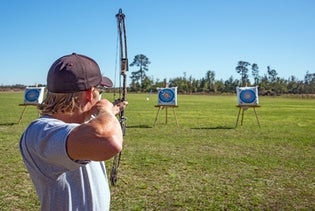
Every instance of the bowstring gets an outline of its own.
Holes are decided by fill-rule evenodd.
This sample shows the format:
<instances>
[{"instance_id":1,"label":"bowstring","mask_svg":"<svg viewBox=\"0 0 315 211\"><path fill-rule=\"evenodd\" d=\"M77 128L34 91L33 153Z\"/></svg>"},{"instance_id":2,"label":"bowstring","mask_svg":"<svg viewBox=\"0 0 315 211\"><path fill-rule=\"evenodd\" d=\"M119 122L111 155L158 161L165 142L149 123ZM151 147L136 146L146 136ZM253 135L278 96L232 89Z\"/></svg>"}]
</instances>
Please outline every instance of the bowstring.
<instances>
[{"instance_id":1,"label":"bowstring","mask_svg":"<svg viewBox=\"0 0 315 211\"><path fill-rule=\"evenodd\" d=\"M117 31L116 46L115 61L114 77L115 81L114 79L114 86L113 101L117 99L116 96L116 91L117 87L116 86L117 78L117 74L118 70L117 66L119 54L118 48L119 42L119 31L118 33L119 28ZM119 86L121 86L121 82L119 79Z\"/></svg>"},{"instance_id":2,"label":"bowstring","mask_svg":"<svg viewBox=\"0 0 315 211\"><path fill-rule=\"evenodd\" d=\"M118 86L119 94L119 98L121 98L122 92L122 87L121 83L122 83L120 79L121 75L121 74L118 75L119 79L117 78L118 66L117 68L118 61L118 57L120 60L119 47L120 40L119 27L117 30L116 49L115 64L115 68L114 79L115 77L114 84L114 93L113 97L114 97L113 101L117 100L116 96L117 86L116 87L117 79L118 80L119 80L119 87ZM121 152L117 155L115 155L113 160L111 172L110 176L111 184L114 185L116 184L117 180L118 169L120 165L121 156Z\"/></svg>"}]
</instances>

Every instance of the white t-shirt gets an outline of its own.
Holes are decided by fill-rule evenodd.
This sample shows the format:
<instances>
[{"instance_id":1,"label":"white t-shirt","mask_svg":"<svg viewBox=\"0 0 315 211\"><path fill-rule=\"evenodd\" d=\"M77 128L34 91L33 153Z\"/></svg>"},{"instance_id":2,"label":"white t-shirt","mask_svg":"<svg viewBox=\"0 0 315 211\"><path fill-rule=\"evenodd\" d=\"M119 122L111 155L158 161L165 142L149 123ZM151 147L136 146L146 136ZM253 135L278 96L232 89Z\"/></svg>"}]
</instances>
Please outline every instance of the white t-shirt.
<instances>
[{"instance_id":1,"label":"white t-shirt","mask_svg":"<svg viewBox=\"0 0 315 211\"><path fill-rule=\"evenodd\" d=\"M110 192L104 162L86 161L74 161L69 158L66 149L66 141L69 134L72 129L80 124L69 124L59 120L47 116L43 116L30 124L23 134L20 140L20 149L23 159L36 190L41 204L41 210L90 210L101 210L99 211L109 210L110 202Z\"/></svg>"}]
</instances>

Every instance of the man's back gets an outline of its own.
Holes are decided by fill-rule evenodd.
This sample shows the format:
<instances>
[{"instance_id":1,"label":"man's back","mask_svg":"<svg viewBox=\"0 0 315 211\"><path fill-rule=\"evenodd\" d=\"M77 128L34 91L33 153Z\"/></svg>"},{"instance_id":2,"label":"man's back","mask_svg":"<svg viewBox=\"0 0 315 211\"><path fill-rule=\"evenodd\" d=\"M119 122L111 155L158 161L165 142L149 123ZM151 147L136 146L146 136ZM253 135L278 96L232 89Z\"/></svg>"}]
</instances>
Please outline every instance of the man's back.
<instances>
[{"instance_id":1,"label":"man's back","mask_svg":"<svg viewBox=\"0 0 315 211\"><path fill-rule=\"evenodd\" d=\"M79 124L67 124L59 120L46 116L32 122L22 136L20 142L20 149L24 161L37 192L41 203L41 210L109 210L110 196L108 182L104 162L84 161L74 161L69 158L66 149L66 143L67 137L71 130Z\"/></svg>"}]
</instances>

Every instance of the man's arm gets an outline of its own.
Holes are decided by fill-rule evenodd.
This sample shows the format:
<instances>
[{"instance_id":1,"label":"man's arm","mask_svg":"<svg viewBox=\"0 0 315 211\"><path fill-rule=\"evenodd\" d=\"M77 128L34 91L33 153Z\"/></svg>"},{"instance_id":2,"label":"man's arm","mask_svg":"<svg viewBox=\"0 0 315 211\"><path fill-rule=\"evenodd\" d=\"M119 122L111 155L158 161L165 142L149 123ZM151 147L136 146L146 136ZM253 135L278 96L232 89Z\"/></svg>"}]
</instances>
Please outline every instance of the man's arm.
<instances>
[{"instance_id":1,"label":"man's arm","mask_svg":"<svg viewBox=\"0 0 315 211\"><path fill-rule=\"evenodd\" d=\"M67 141L67 151L70 158L74 160L89 160L100 161L107 160L114 156L122 150L123 137L121 127L115 115L119 109L107 100L102 100L95 105L91 111L97 117L90 121L79 126L73 129L69 135Z\"/></svg>"}]
</instances>

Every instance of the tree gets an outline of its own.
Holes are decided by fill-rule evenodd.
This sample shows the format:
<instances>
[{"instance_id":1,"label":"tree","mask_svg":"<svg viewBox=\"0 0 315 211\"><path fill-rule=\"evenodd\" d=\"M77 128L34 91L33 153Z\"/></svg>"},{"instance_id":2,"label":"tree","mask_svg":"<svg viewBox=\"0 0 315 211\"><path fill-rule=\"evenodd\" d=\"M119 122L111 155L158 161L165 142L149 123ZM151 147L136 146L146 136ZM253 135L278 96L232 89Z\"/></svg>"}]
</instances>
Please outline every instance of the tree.
<instances>
[{"instance_id":1,"label":"tree","mask_svg":"<svg viewBox=\"0 0 315 211\"><path fill-rule=\"evenodd\" d=\"M184 76L182 77L177 77L173 79L170 79L169 82L169 86L172 87L178 87L178 92L183 93L188 93L192 90L190 90L192 80L194 79L191 76L189 80L187 80L186 76L186 72L184 72Z\"/></svg>"},{"instance_id":2,"label":"tree","mask_svg":"<svg viewBox=\"0 0 315 211\"><path fill-rule=\"evenodd\" d=\"M215 83L215 72L210 70L209 69L206 73L206 77L205 79L207 82L208 86L207 89L208 87L208 91L215 91L214 85Z\"/></svg>"},{"instance_id":3,"label":"tree","mask_svg":"<svg viewBox=\"0 0 315 211\"><path fill-rule=\"evenodd\" d=\"M301 93L301 88L303 84L301 80L300 82L295 76L291 76L288 81L287 88L289 93L294 94L301 94L302 92Z\"/></svg>"},{"instance_id":4,"label":"tree","mask_svg":"<svg viewBox=\"0 0 315 211\"><path fill-rule=\"evenodd\" d=\"M253 63L251 68L252 70L252 75L254 79L254 85L258 85L259 83L259 69L257 64L255 63Z\"/></svg>"},{"instance_id":5,"label":"tree","mask_svg":"<svg viewBox=\"0 0 315 211\"><path fill-rule=\"evenodd\" d=\"M131 73L132 74L130 78L135 82L139 82L140 79L140 84L142 84L144 77L145 79L146 73L144 72L148 71L148 66L151 62L149 60L146 56L142 54L139 54L135 56L133 62L129 65L131 66L135 66L139 67L139 70Z\"/></svg>"},{"instance_id":6,"label":"tree","mask_svg":"<svg viewBox=\"0 0 315 211\"><path fill-rule=\"evenodd\" d=\"M192 91L193 93L198 92L198 89L200 85L199 82L199 80L195 79L193 79L192 82Z\"/></svg>"},{"instance_id":7,"label":"tree","mask_svg":"<svg viewBox=\"0 0 315 211\"><path fill-rule=\"evenodd\" d=\"M271 69L270 66L267 66L267 68L268 78L271 83L275 82L277 80L277 76L278 74L275 69Z\"/></svg>"},{"instance_id":8,"label":"tree","mask_svg":"<svg viewBox=\"0 0 315 211\"><path fill-rule=\"evenodd\" d=\"M215 82L215 93L219 92L220 93L224 92L224 88L225 88L223 80L222 79L220 80Z\"/></svg>"},{"instance_id":9,"label":"tree","mask_svg":"<svg viewBox=\"0 0 315 211\"><path fill-rule=\"evenodd\" d=\"M236 87L240 85L240 84L238 80L234 80L232 75L231 77L230 75L230 78L224 82L225 90L223 91L228 92L233 92L231 93L235 92Z\"/></svg>"},{"instance_id":10,"label":"tree","mask_svg":"<svg viewBox=\"0 0 315 211\"><path fill-rule=\"evenodd\" d=\"M150 90L153 85L153 80L151 79L147 76L145 76L142 82L141 86L141 90L147 92Z\"/></svg>"},{"instance_id":11,"label":"tree","mask_svg":"<svg viewBox=\"0 0 315 211\"><path fill-rule=\"evenodd\" d=\"M239 60L238 65L236 68L237 74L238 72L241 76L242 85L245 86L249 81L248 76L249 78L248 73L248 69L247 67L251 64L248 62L244 61L240 61Z\"/></svg>"},{"instance_id":12,"label":"tree","mask_svg":"<svg viewBox=\"0 0 315 211\"><path fill-rule=\"evenodd\" d=\"M315 73L309 73L309 72L308 70L304 78L305 89L304 92L309 94L314 93L315 93Z\"/></svg>"}]
</instances>

